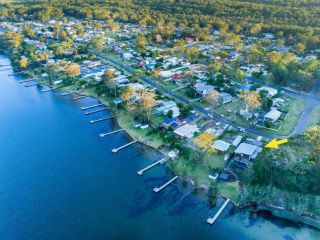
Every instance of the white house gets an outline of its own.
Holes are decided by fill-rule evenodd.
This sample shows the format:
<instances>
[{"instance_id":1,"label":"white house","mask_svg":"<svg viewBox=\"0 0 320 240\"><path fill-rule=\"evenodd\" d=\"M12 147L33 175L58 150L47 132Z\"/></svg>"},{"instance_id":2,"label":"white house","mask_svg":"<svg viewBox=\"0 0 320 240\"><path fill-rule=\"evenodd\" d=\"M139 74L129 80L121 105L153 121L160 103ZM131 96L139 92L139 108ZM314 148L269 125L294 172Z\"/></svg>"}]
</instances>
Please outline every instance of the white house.
<instances>
[{"instance_id":1,"label":"white house","mask_svg":"<svg viewBox=\"0 0 320 240\"><path fill-rule=\"evenodd\" d=\"M220 140L216 140L213 145L214 149L218 151L219 152L225 152L229 149L230 145L230 144L224 141Z\"/></svg>"},{"instance_id":2,"label":"white house","mask_svg":"<svg viewBox=\"0 0 320 240\"><path fill-rule=\"evenodd\" d=\"M172 118L176 118L176 117L180 116L180 111L178 107L171 107L173 108L165 109L163 112L164 115L166 115L171 109L172 113Z\"/></svg>"},{"instance_id":3,"label":"white house","mask_svg":"<svg viewBox=\"0 0 320 240\"><path fill-rule=\"evenodd\" d=\"M199 132L199 127L198 129L197 125L186 124L176 129L174 132L178 137L182 138L186 138L191 139L193 138L195 134Z\"/></svg>"},{"instance_id":4,"label":"white house","mask_svg":"<svg viewBox=\"0 0 320 240\"><path fill-rule=\"evenodd\" d=\"M195 90L201 95L204 96L206 95L213 90L215 90L216 87L211 85L199 83L200 84L196 84L195 86Z\"/></svg>"},{"instance_id":5,"label":"white house","mask_svg":"<svg viewBox=\"0 0 320 240\"><path fill-rule=\"evenodd\" d=\"M251 159L255 159L257 157L258 153L262 151L262 148L255 145L250 144L246 143L241 143L237 148L234 153L243 157L246 157L251 160Z\"/></svg>"},{"instance_id":6,"label":"white house","mask_svg":"<svg viewBox=\"0 0 320 240\"><path fill-rule=\"evenodd\" d=\"M219 95L219 97L222 103L227 103L231 101L232 101L233 98L232 97L230 94L223 92L222 91Z\"/></svg>"},{"instance_id":7,"label":"white house","mask_svg":"<svg viewBox=\"0 0 320 240\"><path fill-rule=\"evenodd\" d=\"M278 90L267 86L264 86L259 88L255 91L259 92L262 91L267 91L269 95L269 96L273 97L274 96L278 93Z\"/></svg>"},{"instance_id":8,"label":"white house","mask_svg":"<svg viewBox=\"0 0 320 240\"><path fill-rule=\"evenodd\" d=\"M264 116L264 121L275 123L280 118L281 114L281 112L276 109L273 109L270 111L265 115Z\"/></svg>"}]
</instances>

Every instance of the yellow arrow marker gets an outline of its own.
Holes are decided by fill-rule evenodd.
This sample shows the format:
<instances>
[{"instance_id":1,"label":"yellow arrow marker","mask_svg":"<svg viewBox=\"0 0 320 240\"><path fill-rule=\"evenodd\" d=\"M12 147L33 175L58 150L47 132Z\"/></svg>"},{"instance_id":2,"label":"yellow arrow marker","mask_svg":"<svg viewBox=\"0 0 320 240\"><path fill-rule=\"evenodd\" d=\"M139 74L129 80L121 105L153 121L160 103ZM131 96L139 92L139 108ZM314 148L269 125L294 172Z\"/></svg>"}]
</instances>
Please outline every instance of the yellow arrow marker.
<instances>
[{"instance_id":1,"label":"yellow arrow marker","mask_svg":"<svg viewBox=\"0 0 320 240\"><path fill-rule=\"evenodd\" d=\"M279 145L283 144L288 142L288 139L283 139L276 141L278 140L274 139L273 140L269 142L269 143L264 146L267 148L272 148L277 149Z\"/></svg>"}]
</instances>

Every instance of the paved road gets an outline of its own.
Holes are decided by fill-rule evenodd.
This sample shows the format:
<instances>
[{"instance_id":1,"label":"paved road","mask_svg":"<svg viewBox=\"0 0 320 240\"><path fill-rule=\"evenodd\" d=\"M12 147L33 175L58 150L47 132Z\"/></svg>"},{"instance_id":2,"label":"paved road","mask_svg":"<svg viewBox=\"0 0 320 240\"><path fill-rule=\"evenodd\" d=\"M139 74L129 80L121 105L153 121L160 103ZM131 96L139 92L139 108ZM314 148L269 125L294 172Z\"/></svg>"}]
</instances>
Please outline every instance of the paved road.
<instances>
[{"instance_id":1,"label":"paved road","mask_svg":"<svg viewBox=\"0 0 320 240\"><path fill-rule=\"evenodd\" d=\"M292 133L285 135L280 135L262 132L256 129L252 126L243 127L233 122L214 113L208 111L202 107L190 101L186 98L176 94L170 90L167 89L159 85L155 82L145 77L140 77L140 80L148 84L153 87L154 87L168 95L175 98L188 105L192 105L194 108L196 110L202 114L216 121L224 124L228 124L235 128L242 128L246 130L246 132L259 136L262 136L268 139L279 138L284 138L292 136L293 134L302 131L295 131L295 129ZM92 52L99 57L119 67L125 71L132 74L134 71L130 68L125 65L118 62L110 58L95 52ZM314 98L315 96L311 94L300 93L289 89L284 89L284 91L288 93L292 91L300 96L305 96L314 100L318 101L317 98ZM306 124L304 122L303 126L304 128ZM302 130L301 126L300 128L296 130ZM320 96L319 99L320 102Z\"/></svg>"}]
</instances>

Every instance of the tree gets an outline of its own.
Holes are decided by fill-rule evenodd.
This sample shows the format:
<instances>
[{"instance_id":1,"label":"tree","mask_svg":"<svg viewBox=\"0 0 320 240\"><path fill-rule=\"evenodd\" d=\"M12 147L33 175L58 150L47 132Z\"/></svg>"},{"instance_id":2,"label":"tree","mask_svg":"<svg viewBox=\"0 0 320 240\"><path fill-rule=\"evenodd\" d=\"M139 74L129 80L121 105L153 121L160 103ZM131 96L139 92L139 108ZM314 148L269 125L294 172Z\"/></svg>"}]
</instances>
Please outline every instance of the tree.
<instances>
[{"instance_id":1,"label":"tree","mask_svg":"<svg viewBox=\"0 0 320 240\"><path fill-rule=\"evenodd\" d=\"M185 47L186 43L185 40L181 39L179 40L175 43L175 46L177 49L178 56L180 57L186 52L186 48Z\"/></svg>"},{"instance_id":2,"label":"tree","mask_svg":"<svg viewBox=\"0 0 320 240\"><path fill-rule=\"evenodd\" d=\"M106 85L110 90L114 90L114 96L118 95L117 94L117 84L115 78L115 74L113 69L107 69L102 76L102 80L104 81Z\"/></svg>"},{"instance_id":3,"label":"tree","mask_svg":"<svg viewBox=\"0 0 320 240\"><path fill-rule=\"evenodd\" d=\"M20 67L23 68L27 68L28 64L28 61L26 57L24 56L22 56L20 62Z\"/></svg>"},{"instance_id":4,"label":"tree","mask_svg":"<svg viewBox=\"0 0 320 240\"><path fill-rule=\"evenodd\" d=\"M131 100L135 95L135 91L133 87L129 86L125 87L123 91L122 91L120 96L122 100L126 102Z\"/></svg>"},{"instance_id":5,"label":"tree","mask_svg":"<svg viewBox=\"0 0 320 240\"><path fill-rule=\"evenodd\" d=\"M210 63L208 66L208 71L212 74L219 72L222 66L221 62L215 61L217 62Z\"/></svg>"},{"instance_id":6,"label":"tree","mask_svg":"<svg viewBox=\"0 0 320 240\"><path fill-rule=\"evenodd\" d=\"M153 107L155 103L155 94L146 90L141 90L140 95L140 105L143 111L145 111L147 116L148 121L149 123L149 113Z\"/></svg>"},{"instance_id":7,"label":"tree","mask_svg":"<svg viewBox=\"0 0 320 240\"><path fill-rule=\"evenodd\" d=\"M78 64L74 63L70 64L65 68L65 70L66 74L72 78L72 81L74 81L74 78L79 75L80 75L81 72L80 67Z\"/></svg>"},{"instance_id":8,"label":"tree","mask_svg":"<svg viewBox=\"0 0 320 240\"><path fill-rule=\"evenodd\" d=\"M250 28L250 32L253 36L253 34L257 34L262 31L263 24L257 23L259 24L255 24Z\"/></svg>"},{"instance_id":9,"label":"tree","mask_svg":"<svg viewBox=\"0 0 320 240\"><path fill-rule=\"evenodd\" d=\"M211 181L209 187L208 192L209 202L212 207L216 206L217 200L218 190L217 183Z\"/></svg>"},{"instance_id":10,"label":"tree","mask_svg":"<svg viewBox=\"0 0 320 240\"><path fill-rule=\"evenodd\" d=\"M312 154L315 159L315 160L320 161L320 125L318 125L313 127L312 127L308 129L305 133L305 135L312 149Z\"/></svg>"},{"instance_id":11,"label":"tree","mask_svg":"<svg viewBox=\"0 0 320 240\"><path fill-rule=\"evenodd\" d=\"M211 134L207 132L205 132L201 134L192 140L195 142L199 149L207 151L208 149L212 147L213 142L215 138L214 135Z\"/></svg>"},{"instance_id":12,"label":"tree","mask_svg":"<svg viewBox=\"0 0 320 240\"><path fill-rule=\"evenodd\" d=\"M136 46L137 50L141 53L145 53L146 51L146 46L147 42L145 36L141 34L139 34L136 40Z\"/></svg>"},{"instance_id":13,"label":"tree","mask_svg":"<svg viewBox=\"0 0 320 240\"><path fill-rule=\"evenodd\" d=\"M295 46L295 50L297 50L299 52L304 52L305 48L306 48L305 45L306 44L301 43L297 43Z\"/></svg>"},{"instance_id":14,"label":"tree","mask_svg":"<svg viewBox=\"0 0 320 240\"><path fill-rule=\"evenodd\" d=\"M160 78L161 76L160 71L156 69L153 69L152 71L152 75L157 78Z\"/></svg>"},{"instance_id":15,"label":"tree","mask_svg":"<svg viewBox=\"0 0 320 240\"><path fill-rule=\"evenodd\" d=\"M75 26L76 32L77 35L81 36L83 34L84 28L84 27L81 22L77 22Z\"/></svg>"},{"instance_id":16,"label":"tree","mask_svg":"<svg viewBox=\"0 0 320 240\"><path fill-rule=\"evenodd\" d=\"M246 53L247 58L249 62L253 63L260 62L260 61L264 55L263 50L261 47L255 44L253 44Z\"/></svg>"},{"instance_id":17,"label":"tree","mask_svg":"<svg viewBox=\"0 0 320 240\"><path fill-rule=\"evenodd\" d=\"M235 73L234 74L234 78L238 81L243 82L244 80L245 73L240 69L236 69Z\"/></svg>"},{"instance_id":18,"label":"tree","mask_svg":"<svg viewBox=\"0 0 320 240\"><path fill-rule=\"evenodd\" d=\"M173 109L172 111L171 109L167 112L166 117L171 118L173 117Z\"/></svg>"},{"instance_id":19,"label":"tree","mask_svg":"<svg viewBox=\"0 0 320 240\"><path fill-rule=\"evenodd\" d=\"M190 47L186 49L186 55L187 59L193 61L191 60L195 60L198 57L199 53L199 49L196 47Z\"/></svg>"},{"instance_id":20,"label":"tree","mask_svg":"<svg viewBox=\"0 0 320 240\"><path fill-rule=\"evenodd\" d=\"M12 31L8 31L6 34L9 43L12 48L18 49L21 45L24 39L24 36L18 33L16 33Z\"/></svg>"},{"instance_id":21,"label":"tree","mask_svg":"<svg viewBox=\"0 0 320 240\"><path fill-rule=\"evenodd\" d=\"M31 39L35 37L35 33L31 26L27 23L24 23L23 26L22 32L25 37L30 38L31 38Z\"/></svg>"},{"instance_id":22,"label":"tree","mask_svg":"<svg viewBox=\"0 0 320 240\"><path fill-rule=\"evenodd\" d=\"M219 101L220 97L220 93L218 91L214 90L211 91L205 96L205 100L212 105L216 105Z\"/></svg>"},{"instance_id":23,"label":"tree","mask_svg":"<svg viewBox=\"0 0 320 240\"><path fill-rule=\"evenodd\" d=\"M102 49L104 46L106 42L106 38L101 35L97 35L93 37L91 43L92 47L98 49Z\"/></svg>"},{"instance_id":24,"label":"tree","mask_svg":"<svg viewBox=\"0 0 320 240\"><path fill-rule=\"evenodd\" d=\"M52 80L58 76L59 68L59 66L55 63L49 63L46 68L46 70L49 76L50 80Z\"/></svg>"},{"instance_id":25,"label":"tree","mask_svg":"<svg viewBox=\"0 0 320 240\"><path fill-rule=\"evenodd\" d=\"M249 111L249 109L255 109L261 106L260 99L260 94L257 92L253 91L249 91L243 90L245 91L241 91L240 96L240 98L244 100L245 106L245 110L247 114Z\"/></svg>"}]
</instances>

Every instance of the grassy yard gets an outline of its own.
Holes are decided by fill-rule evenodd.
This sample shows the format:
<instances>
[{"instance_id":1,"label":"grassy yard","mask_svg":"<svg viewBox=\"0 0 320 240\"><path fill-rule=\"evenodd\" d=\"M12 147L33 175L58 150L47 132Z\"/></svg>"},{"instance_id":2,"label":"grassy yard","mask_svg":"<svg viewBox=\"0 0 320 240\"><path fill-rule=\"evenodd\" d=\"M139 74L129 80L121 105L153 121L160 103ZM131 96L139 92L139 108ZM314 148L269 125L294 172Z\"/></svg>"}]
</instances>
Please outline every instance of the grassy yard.
<instances>
[{"instance_id":1,"label":"grassy yard","mask_svg":"<svg viewBox=\"0 0 320 240\"><path fill-rule=\"evenodd\" d=\"M291 133L294 128L299 120L301 114L304 108L304 102L302 99L298 98L294 98L290 97L286 105L285 105L279 110L283 111L287 111L289 112L287 118L283 121L282 125L277 133L277 134L281 135L285 135ZM272 133L276 133L274 131L265 129L261 129L261 131Z\"/></svg>"},{"instance_id":2,"label":"grassy yard","mask_svg":"<svg viewBox=\"0 0 320 240\"><path fill-rule=\"evenodd\" d=\"M219 182L218 185L218 190L219 192L223 197L231 199L233 203L236 203L238 199L239 191L239 183L237 182Z\"/></svg>"},{"instance_id":3,"label":"grassy yard","mask_svg":"<svg viewBox=\"0 0 320 240\"><path fill-rule=\"evenodd\" d=\"M244 107L244 104L242 100L238 99L236 99L231 102L227 103L213 109L213 112L230 120L242 126L245 126L250 124L250 121L247 121L242 117L235 113L240 111L240 109Z\"/></svg>"},{"instance_id":4,"label":"grassy yard","mask_svg":"<svg viewBox=\"0 0 320 240\"><path fill-rule=\"evenodd\" d=\"M310 127L315 125L319 123L320 123L320 104L319 104L315 106L314 110L311 115L310 118L309 127L310 125Z\"/></svg>"},{"instance_id":5,"label":"grassy yard","mask_svg":"<svg viewBox=\"0 0 320 240\"><path fill-rule=\"evenodd\" d=\"M187 176L197 180L199 183L209 185L210 181L211 181L208 176L212 170L210 169L221 170L224 168L225 163L224 159L224 155L221 155L215 153L209 154L204 157L203 162L194 165L189 161L191 160L181 157L175 160L176 161L175 170L179 173Z\"/></svg>"}]
</instances>

